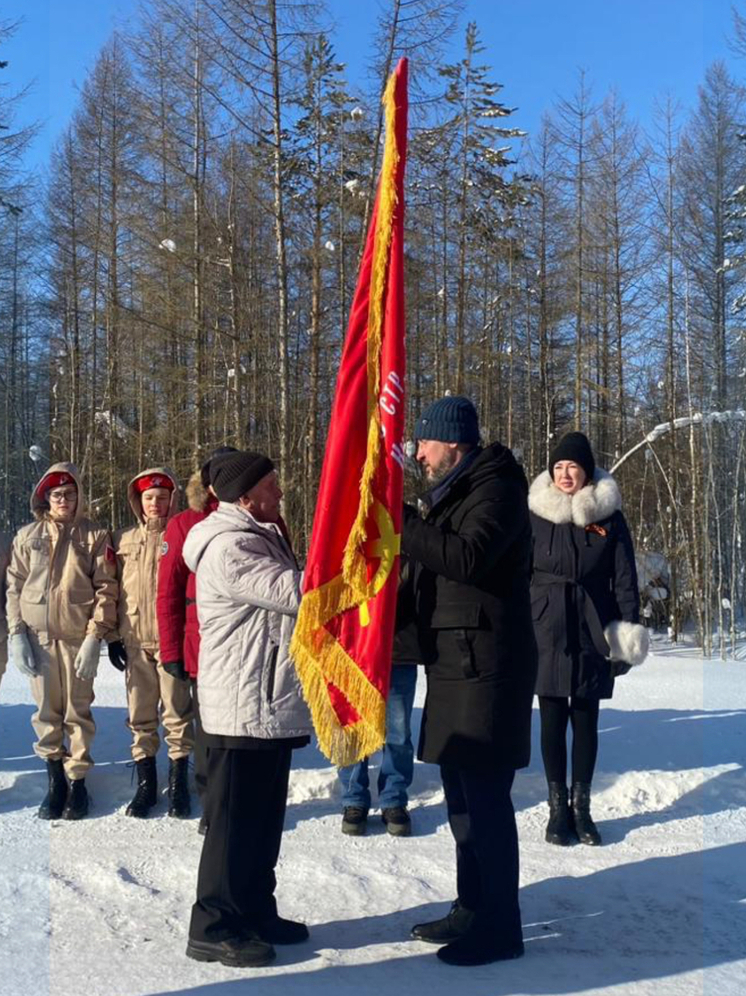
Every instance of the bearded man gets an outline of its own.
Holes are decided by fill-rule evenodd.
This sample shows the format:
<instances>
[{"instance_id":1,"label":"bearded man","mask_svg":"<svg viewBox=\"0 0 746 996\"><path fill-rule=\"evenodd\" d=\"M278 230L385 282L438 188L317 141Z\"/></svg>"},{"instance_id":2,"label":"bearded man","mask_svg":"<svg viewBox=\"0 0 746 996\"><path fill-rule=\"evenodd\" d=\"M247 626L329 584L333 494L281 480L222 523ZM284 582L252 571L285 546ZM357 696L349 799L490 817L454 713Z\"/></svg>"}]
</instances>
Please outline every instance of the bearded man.
<instances>
[{"instance_id":1,"label":"bearded man","mask_svg":"<svg viewBox=\"0 0 746 996\"><path fill-rule=\"evenodd\" d=\"M517 830L510 793L516 769L529 763L531 709L537 662L530 607L531 530L528 513L526 476L508 448L497 442L481 448L477 413L469 398L447 396L433 403L423 413L416 427L417 457L431 486L423 499L424 517L406 504L401 548L411 561L419 645L428 680L419 747L420 760L440 765L450 825L457 847L457 898L445 918L413 927L413 938L442 945L437 957L453 965L474 965L521 956L523 945L518 895L519 867Z\"/></svg>"}]
</instances>

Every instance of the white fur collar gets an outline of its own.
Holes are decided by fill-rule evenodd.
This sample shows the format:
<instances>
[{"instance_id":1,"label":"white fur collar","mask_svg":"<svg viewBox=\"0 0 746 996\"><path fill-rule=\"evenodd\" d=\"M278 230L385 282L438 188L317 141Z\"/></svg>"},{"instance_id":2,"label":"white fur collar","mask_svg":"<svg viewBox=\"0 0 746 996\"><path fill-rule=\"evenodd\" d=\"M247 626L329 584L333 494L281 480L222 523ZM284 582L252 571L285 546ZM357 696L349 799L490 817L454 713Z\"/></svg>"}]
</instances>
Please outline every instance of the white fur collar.
<instances>
[{"instance_id":1,"label":"white fur collar","mask_svg":"<svg viewBox=\"0 0 746 996\"><path fill-rule=\"evenodd\" d=\"M573 523L580 528L605 519L621 508L621 496L618 486L611 474L597 467L591 485L585 487L573 495L567 495L554 486L548 470L543 472L535 479L530 488L528 501L530 510L539 517L557 524Z\"/></svg>"}]
</instances>

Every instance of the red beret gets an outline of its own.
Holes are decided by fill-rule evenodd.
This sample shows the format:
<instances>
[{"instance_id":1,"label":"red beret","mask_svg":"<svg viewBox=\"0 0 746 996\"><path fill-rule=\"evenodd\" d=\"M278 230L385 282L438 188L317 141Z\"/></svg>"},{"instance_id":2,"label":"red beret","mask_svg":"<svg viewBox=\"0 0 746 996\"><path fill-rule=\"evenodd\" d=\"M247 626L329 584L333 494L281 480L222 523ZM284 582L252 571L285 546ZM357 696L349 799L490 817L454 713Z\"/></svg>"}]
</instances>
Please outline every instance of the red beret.
<instances>
[{"instance_id":1,"label":"red beret","mask_svg":"<svg viewBox=\"0 0 746 996\"><path fill-rule=\"evenodd\" d=\"M173 492L174 485L170 478L164 474L153 474L142 476L135 480L134 485L135 489L141 494L145 491L154 488L164 488Z\"/></svg>"},{"instance_id":2,"label":"red beret","mask_svg":"<svg viewBox=\"0 0 746 996\"><path fill-rule=\"evenodd\" d=\"M42 497L47 490L60 486L68 484L73 484L77 488L76 482L72 475L65 472L55 472L46 475L41 481L37 488L37 495Z\"/></svg>"}]
</instances>

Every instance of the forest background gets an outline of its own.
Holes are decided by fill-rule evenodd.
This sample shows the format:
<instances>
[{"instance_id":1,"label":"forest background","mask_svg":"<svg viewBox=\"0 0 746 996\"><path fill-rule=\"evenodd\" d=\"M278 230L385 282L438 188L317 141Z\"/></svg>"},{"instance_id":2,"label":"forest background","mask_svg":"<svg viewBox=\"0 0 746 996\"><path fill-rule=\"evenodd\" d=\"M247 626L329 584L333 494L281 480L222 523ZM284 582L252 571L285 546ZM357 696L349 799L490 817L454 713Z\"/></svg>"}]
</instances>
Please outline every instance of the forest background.
<instances>
[{"instance_id":1,"label":"forest background","mask_svg":"<svg viewBox=\"0 0 746 996\"><path fill-rule=\"evenodd\" d=\"M406 193L409 425L423 405L446 391L469 394L479 407L485 440L500 438L520 456L530 478L544 468L553 439L571 427L589 433L601 465L615 470L641 559L651 617L676 637L691 624L706 653L734 651L746 621L746 337L744 333L746 174L746 5L736 5L728 19L728 58L705 66L691 106L681 107L674 92L651 93L643 122L629 112L619 91L597 92L590 74L578 68L567 93L547 90L545 112L528 133L518 111L522 95L486 59L476 4L450 0L381 0L369 22L367 72L351 77L337 50L331 4L261 0L145 0L102 46L79 87L73 112L45 162L30 164L39 125L29 115L28 83L5 53L26 30L23 20L0 23L0 526L12 531L27 520L30 487L50 460L71 459L81 468L93 517L116 528L129 521L125 482L141 468L166 462L183 481L216 446L229 444L268 451L280 465L289 522L302 551L309 535L338 361L380 161L382 85L401 54L410 57L412 110ZM656 26L662 53L675 37L675 17ZM622 38L632 63L644 46ZM510 11L506 4L500 25L510 39ZM560 45L555 57L564 77L566 58ZM552 29L537 19L536 36Z\"/></svg>"}]
</instances>

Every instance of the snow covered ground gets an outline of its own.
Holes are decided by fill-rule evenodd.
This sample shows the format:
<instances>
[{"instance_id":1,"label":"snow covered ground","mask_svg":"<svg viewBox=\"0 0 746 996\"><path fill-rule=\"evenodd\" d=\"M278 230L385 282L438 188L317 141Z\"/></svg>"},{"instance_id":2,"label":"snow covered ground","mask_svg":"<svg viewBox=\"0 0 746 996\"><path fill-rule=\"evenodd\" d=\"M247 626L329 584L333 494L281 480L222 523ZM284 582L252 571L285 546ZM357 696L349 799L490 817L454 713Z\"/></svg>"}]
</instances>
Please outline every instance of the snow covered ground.
<instances>
[{"instance_id":1,"label":"snow covered ground","mask_svg":"<svg viewBox=\"0 0 746 996\"><path fill-rule=\"evenodd\" d=\"M235 970L187 961L184 949L201 843L194 821L168 820L163 803L154 818L141 822L123 816L132 792L123 678L103 659L97 683L95 769L88 781L94 802L93 817L79 824L43 823L34 815L45 788L45 773L32 752L31 699L25 680L11 666L0 688L0 991L1 996L153 996L157 994L291 996L375 996L400 990L427 996L598 993L632 996L741 996L746 987L746 662L702 662L693 652L661 646L644 667L618 680L616 697L601 710L601 744L594 809L606 846L559 849L542 842L546 813L535 717L533 764L517 777L514 793L521 843L525 959L476 969L454 969L437 962L433 948L407 939L411 924L441 915L454 892L454 854L436 768L417 764L412 796L414 837L391 839L375 817L366 838L342 837L335 772L314 748L296 753L279 875L280 912L309 922L312 939L296 948L278 948L277 963L263 970ZM420 684L416 712L418 725L424 688ZM165 756L160 757L161 782L166 772Z\"/></svg>"}]
</instances>

